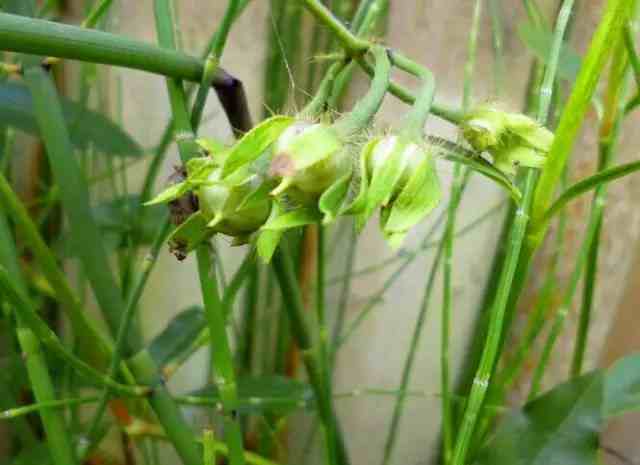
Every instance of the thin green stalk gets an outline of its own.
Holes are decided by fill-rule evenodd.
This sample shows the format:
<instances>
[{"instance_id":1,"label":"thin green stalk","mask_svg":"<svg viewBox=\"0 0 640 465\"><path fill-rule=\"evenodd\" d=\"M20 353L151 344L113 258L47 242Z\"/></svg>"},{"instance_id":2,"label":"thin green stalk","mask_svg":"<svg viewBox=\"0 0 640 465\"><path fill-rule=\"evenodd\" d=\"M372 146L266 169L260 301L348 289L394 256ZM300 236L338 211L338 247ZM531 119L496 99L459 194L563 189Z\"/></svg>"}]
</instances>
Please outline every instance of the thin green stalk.
<instances>
[{"instance_id":1,"label":"thin green stalk","mask_svg":"<svg viewBox=\"0 0 640 465\"><path fill-rule=\"evenodd\" d=\"M46 409L60 409L77 405L82 405L97 402L100 398L96 396L88 397L55 400L27 405L6 410L0 412L0 419L16 419L23 416Z\"/></svg>"},{"instance_id":2,"label":"thin green stalk","mask_svg":"<svg viewBox=\"0 0 640 465\"><path fill-rule=\"evenodd\" d=\"M527 170L522 203L516 211L508 238L508 246L498 282L497 290L491 310L486 342L479 363L457 437L452 460L452 465L464 465L491 379L503 337L504 325L512 287L518 267L529 220L530 210L533 204L534 192L538 178L537 170ZM547 120L562 43L573 5L573 0L564 0L558 15L549 61L540 90L540 101L537 118L539 124L545 124Z\"/></svg>"},{"instance_id":3,"label":"thin green stalk","mask_svg":"<svg viewBox=\"0 0 640 465\"><path fill-rule=\"evenodd\" d=\"M502 5L502 0L488 0L488 7L490 15L492 36L493 53L494 66L493 64L494 89L495 97L499 98L504 86L504 77L506 76L504 54L504 33Z\"/></svg>"},{"instance_id":4,"label":"thin green stalk","mask_svg":"<svg viewBox=\"0 0 640 465\"><path fill-rule=\"evenodd\" d=\"M403 411L410 380L413 369L415 357L426 318L430 299L434 286L443 251L442 241L435 258L430 268L419 312L416 321L405 363L403 368L402 375L395 406L384 449L382 464L387 465L390 461L395 447L399 426Z\"/></svg>"},{"instance_id":5,"label":"thin green stalk","mask_svg":"<svg viewBox=\"0 0 640 465\"><path fill-rule=\"evenodd\" d=\"M110 377L103 374L78 358L67 350L57 336L39 316L23 292L17 286L7 270L0 265L0 288L3 292L4 297L14 305L16 313L20 318L22 327L26 328L38 338L39 342L43 344L54 354L69 364L80 374L100 386L107 386L112 389L118 394L124 396L143 396L149 392L149 388L141 386L124 385L116 382Z\"/></svg>"},{"instance_id":6,"label":"thin green stalk","mask_svg":"<svg viewBox=\"0 0 640 465\"><path fill-rule=\"evenodd\" d=\"M632 54L628 49L627 37L623 37L619 41L611 63L611 68L605 101L605 111L600 130L599 157L598 169L600 173L610 166L615 156L621 130L622 119L624 118L624 100L626 95L629 67L635 73ZM593 234L593 239L585 256L586 266L582 302L570 373L573 378L581 375L587 344L588 334L591 324L591 319L594 291L596 287L597 273L597 264L603 218L606 200L607 184L602 183L597 186L593 197L591 209L593 213L592 220L593 224L589 223L587 227L589 232Z\"/></svg>"},{"instance_id":7,"label":"thin green stalk","mask_svg":"<svg viewBox=\"0 0 640 465\"><path fill-rule=\"evenodd\" d=\"M569 282L562 299L560 306L557 311L549 334L544 346L542 354L534 372L528 397L528 400L533 400L539 393L543 376L548 366L553 349L562 330L567 316L570 310L574 296L595 239L600 228L599 217L601 213L601 208L594 208L591 212L585 237L581 245L578 258L574 266Z\"/></svg>"},{"instance_id":8,"label":"thin green stalk","mask_svg":"<svg viewBox=\"0 0 640 465\"><path fill-rule=\"evenodd\" d=\"M62 309L68 316L74 333L88 355L92 352L100 358L107 358L111 351L110 343L97 328L94 322L90 320L70 286L54 255L43 239L28 212L11 187L4 175L0 174L0 202L11 217L20 233L22 239L32 253L44 276L53 289ZM104 363L104 360L93 360L93 362Z\"/></svg>"},{"instance_id":9,"label":"thin green stalk","mask_svg":"<svg viewBox=\"0 0 640 465\"><path fill-rule=\"evenodd\" d=\"M374 69L364 60L360 58L372 47L371 43L359 37L353 32L348 29L323 5L317 0L297 0L305 5L307 9L339 39L347 54L356 59L362 68L371 76L375 75ZM455 110L433 103L432 115L433 114L457 124L461 119L461 114ZM389 85L389 92L396 96L406 103L413 104L415 99L411 92L399 85L391 81ZM399 52L392 52L396 57Z\"/></svg>"},{"instance_id":10,"label":"thin green stalk","mask_svg":"<svg viewBox=\"0 0 640 465\"><path fill-rule=\"evenodd\" d=\"M318 345L317 349L320 362L325 391L327 398L331 399L333 395L332 383L333 377L328 345L329 331L327 326L325 302L326 294L325 285L326 263L326 254L325 231L324 227L320 221L317 225L316 282L316 313L318 333L317 336ZM329 463L337 463L336 451L333 449L336 442L335 422L331 421L326 427L328 451L329 456Z\"/></svg>"},{"instance_id":11,"label":"thin green stalk","mask_svg":"<svg viewBox=\"0 0 640 465\"><path fill-rule=\"evenodd\" d=\"M322 375L322 363L319 359L318 353L313 346L311 333L305 320L303 302L294 272L292 261L286 248L280 246L273 259L273 267L281 287L284 309L287 313L292 335L301 351L309 380L318 404L319 414L322 420L323 425L326 430L335 432L335 436L327 438L336 441L328 446L335 455L335 462L339 465L347 465L349 461L341 430L331 400L325 388L326 384ZM333 459L330 454L329 459Z\"/></svg>"},{"instance_id":12,"label":"thin green stalk","mask_svg":"<svg viewBox=\"0 0 640 465\"><path fill-rule=\"evenodd\" d=\"M73 153L57 93L50 78L40 66L34 66L25 70L25 79L31 91L37 120L47 149L47 154L69 222L71 231L70 235L106 321L113 334L117 331L123 304L121 296L107 258L103 242L89 204L89 190L77 159L68 155ZM132 339L128 342L134 346L138 341Z\"/></svg>"},{"instance_id":13,"label":"thin green stalk","mask_svg":"<svg viewBox=\"0 0 640 465\"><path fill-rule=\"evenodd\" d=\"M126 341L128 333L145 286L157 260L159 254L170 229L171 225L168 218L166 218L152 245L148 255L145 259L136 282L129 296L116 338L115 344L108 373L108 377L114 377L122 359L126 348ZM89 442L93 442L97 435L102 418L105 412L110 394L110 390L106 387L103 391L100 401L87 430L87 437ZM92 450L91 443L87 450Z\"/></svg>"},{"instance_id":14,"label":"thin green stalk","mask_svg":"<svg viewBox=\"0 0 640 465\"><path fill-rule=\"evenodd\" d=\"M387 50L382 47L373 47L372 51L375 61L375 73L369 90L365 96L354 106L353 110L342 117L335 122L334 126L339 133L345 136L353 135L360 131L367 126L380 107L388 89L391 69L391 65Z\"/></svg>"},{"instance_id":15,"label":"thin green stalk","mask_svg":"<svg viewBox=\"0 0 640 465\"><path fill-rule=\"evenodd\" d=\"M95 27L100 19L104 16L113 2L113 0L97 0L92 7L89 13L86 17L84 21L82 22L81 27L90 29Z\"/></svg>"},{"instance_id":16,"label":"thin green stalk","mask_svg":"<svg viewBox=\"0 0 640 465\"><path fill-rule=\"evenodd\" d=\"M202 78L191 113L191 124L193 128L198 128L200 124L203 112L211 85L216 75L216 70L219 63L232 25L239 15L242 2L241 0L229 0L228 5L222 20L211 42L208 55L206 59Z\"/></svg>"},{"instance_id":17,"label":"thin green stalk","mask_svg":"<svg viewBox=\"0 0 640 465\"><path fill-rule=\"evenodd\" d=\"M615 42L629 16L631 2L627 0L608 0L602 20L594 35L588 52L585 57L571 94L563 112L543 171L536 189L536 193L532 213L532 225L528 234L527 249L532 252L541 242L546 230L546 225L540 221L551 204L554 191L566 163L569 157L586 112L590 106L593 94L601 73L612 50L611 44Z\"/></svg>"},{"instance_id":18,"label":"thin green stalk","mask_svg":"<svg viewBox=\"0 0 640 465\"><path fill-rule=\"evenodd\" d=\"M211 258L209 245L201 245L196 252L200 284L210 333L212 361L217 386L220 390L224 408L225 438L229 446L231 465L243 465L245 461L242 434L236 412L237 392L232 355L226 330L226 322L217 287L216 273ZM183 86L180 81L168 79L167 84L176 133L181 135L177 142L181 158L184 164L191 158L197 155L198 151L193 129L190 122ZM154 0L154 8L158 41L161 47L175 49L176 45L173 27L174 23L169 0ZM196 452L192 446L189 450L190 455Z\"/></svg>"},{"instance_id":19,"label":"thin green stalk","mask_svg":"<svg viewBox=\"0 0 640 465\"><path fill-rule=\"evenodd\" d=\"M508 241L509 246L498 284L498 288L491 312L491 316L485 345L473 383L453 452L451 464L456 465L465 465L467 453L484 400L498 353L498 348L501 338L506 307L512 282L514 277L528 222L528 212L531 205L536 174L533 170L528 170L524 198L516 213Z\"/></svg>"},{"instance_id":20,"label":"thin green stalk","mask_svg":"<svg viewBox=\"0 0 640 465\"><path fill-rule=\"evenodd\" d=\"M26 367L36 401L40 403L55 401L55 390L47 368L46 360L41 350L40 343L34 333L23 324L21 317L17 315L17 334L21 349L24 355ZM44 428L51 457L55 465L74 465L78 463L74 453L70 435L64 420L62 412L47 408L39 411Z\"/></svg>"},{"instance_id":21,"label":"thin green stalk","mask_svg":"<svg viewBox=\"0 0 640 465\"><path fill-rule=\"evenodd\" d=\"M0 43L3 50L36 55L70 59L136 69L179 79L184 79L194 82L201 82L204 69L204 61L173 50L165 49L110 33L37 19L3 13L0 13ZM219 67L214 84L224 85L227 78Z\"/></svg>"},{"instance_id":22,"label":"thin green stalk","mask_svg":"<svg viewBox=\"0 0 640 465\"><path fill-rule=\"evenodd\" d=\"M443 459L445 465L450 463L453 453L454 429L453 408L451 395L450 364L449 347L453 289L453 256L455 231L457 215L470 173L470 169L463 169L462 165L456 163L454 170L447 216L447 221L444 234L441 240L444 248L443 273L443 295L441 317L441 348L440 352L441 362L442 423ZM472 96L472 87L477 53L479 29L482 9L482 1L476 0L473 13L468 43L468 54L464 69L464 76L462 106L462 111L466 112L469 108Z\"/></svg>"},{"instance_id":23,"label":"thin green stalk","mask_svg":"<svg viewBox=\"0 0 640 465\"><path fill-rule=\"evenodd\" d=\"M404 119L402 130L411 136L422 140L424 132L424 127L430 112L435 90L435 81L431 72L422 66L416 66L410 61L401 56L392 55L394 63L400 68L420 77L422 81L422 87L412 108ZM431 267L423 296L422 303L417 318L402 374L399 391L403 393L407 390L413 368L413 364L426 318L430 298L443 250L441 246ZM405 394L401 394L397 398L385 445L382 464L387 465L391 459L395 447L400 421L404 410Z\"/></svg>"}]
</instances>

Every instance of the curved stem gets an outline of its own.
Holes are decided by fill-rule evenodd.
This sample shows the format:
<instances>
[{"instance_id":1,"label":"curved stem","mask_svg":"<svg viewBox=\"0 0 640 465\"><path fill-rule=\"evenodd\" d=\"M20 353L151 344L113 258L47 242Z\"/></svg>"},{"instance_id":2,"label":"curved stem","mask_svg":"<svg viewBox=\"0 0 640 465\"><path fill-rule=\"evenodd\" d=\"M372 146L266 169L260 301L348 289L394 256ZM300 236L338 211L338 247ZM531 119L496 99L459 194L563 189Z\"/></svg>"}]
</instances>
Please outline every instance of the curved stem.
<instances>
[{"instance_id":1,"label":"curved stem","mask_svg":"<svg viewBox=\"0 0 640 465\"><path fill-rule=\"evenodd\" d=\"M388 89L390 77L391 67L388 52L384 47L377 46L372 48L372 53L375 60L375 68L374 77L371 83L370 89L364 97L360 99L351 112L339 119L335 124L336 130L344 137L348 137L355 134L366 127L380 107Z\"/></svg>"}]
</instances>

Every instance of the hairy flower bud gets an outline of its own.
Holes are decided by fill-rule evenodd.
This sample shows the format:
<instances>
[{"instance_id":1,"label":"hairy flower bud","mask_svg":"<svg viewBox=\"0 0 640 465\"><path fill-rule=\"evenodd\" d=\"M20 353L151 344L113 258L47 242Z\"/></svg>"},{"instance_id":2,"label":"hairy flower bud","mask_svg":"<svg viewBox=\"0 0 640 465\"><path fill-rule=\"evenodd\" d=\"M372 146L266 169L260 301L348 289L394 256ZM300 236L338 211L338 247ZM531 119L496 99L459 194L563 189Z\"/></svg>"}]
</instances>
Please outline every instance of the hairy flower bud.
<instances>
[{"instance_id":1,"label":"hairy flower bud","mask_svg":"<svg viewBox=\"0 0 640 465\"><path fill-rule=\"evenodd\" d=\"M392 135L379 139L375 139L366 145L361 155L361 178L366 187L361 187L361 195L351 207L351 212L358 214L357 226L361 229L377 207L381 207L381 228L387 239L394 248L398 246L410 228L422 220L439 202L441 194L433 157L428 147L421 142L401 136Z\"/></svg>"},{"instance_id":2,"label":"hairy flower bud","mask_svg":"<svg viewBox=\"0 0 640 465\"><path fill-rule=\"evenodd\" d=\"M299 199L317 199L322 193L339 179L351 170L351 160L338 133L331 126L320 123L313 123L298 121L290 126L283 132L274 145L271 163L268 175L280 181L279 185L272 191L272 195L279 195L286 191Z\"/></svg>"},{"instance_id":3,"label":"hairy flower bud","mask_svg":"<svg viewBox=\"0 0 640 465\"><path fill-rule=\"evenodd\" d=\"M474 149L481 152L486 151L493 157L494 166L508 174L514 175L518 165L533 168L540 168L544 165L545 159L553 141L553 133L525 115L516 113L509 113L488 107L481 107L470 112L466 117L462 125L463 136Z\"/></svg>"}]
</instances>

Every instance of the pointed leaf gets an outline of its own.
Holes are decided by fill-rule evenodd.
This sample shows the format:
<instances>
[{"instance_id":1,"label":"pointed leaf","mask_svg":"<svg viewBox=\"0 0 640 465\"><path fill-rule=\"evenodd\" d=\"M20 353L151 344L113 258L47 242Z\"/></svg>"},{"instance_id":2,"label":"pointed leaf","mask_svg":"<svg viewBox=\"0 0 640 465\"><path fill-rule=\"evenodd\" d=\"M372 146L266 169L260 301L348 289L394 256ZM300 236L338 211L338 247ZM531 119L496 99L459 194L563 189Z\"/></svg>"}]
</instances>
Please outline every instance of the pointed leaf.
<instances>
[{"instance_id":1,"label":"pointed leaf","mask_svg":"<svg viewBox=\"0 0 640 465\"><path fill-rule=\"evenodd\" d=\"M151 206L170 202L175 200L181 197L187 193L192 190L192 185L186 181L184 181L172 185L163 190L152 199L144 203L144 206Z\"/></svg>"},{"instance_id":2,"label":"pointed leaf","mask_svg":"<svg viewBox=\"0 0 640 465\"><path fill-rule=\"evenodd\" d=\"M359 169L352 178L350 187L345 204L340 213L343 214L355 215L363 212L366 206L367 193L369 185L367 170L367 164L373 150L381 138L373 138L364 146L359 157Z\"/></svg>"},{"instance_id":3,"label":"pointed leaf","mask_svg":"<svg viewBox=\"0 0 640 465\"><path fill-rule=\"evenodd\" d=\"M602 372L596 371L559 386L508 415L498 428L494 436L481 450L477 463L482 465L597 465L598 439L603 419L601 410L604 398L604 377Z\"/></svg>"},{"instance_id":4,"label":"pointed leaf","mask_svg":"<svg viewBox=\"0 0 640 465\"><path fill-rule=\"evenodd\" d=\"M547 28L536 26L530 22L523 22L518 28L518 34L523 43L544 63L547 65L553 44L553 31ZM581 65L581 58L567 43L563 43L560 53L560 58L558 62L558 77L574 82Z\"/></svg>"},{"instance_id":5,"label":"pointed leaf","mask_svg":"<svg viewBox=\"0 0 640 465\"><path fill-rule=\"evenodd\" d=\"M208 221L200 211L193 214L172 233L169 239L169 243L172 250L179 258L183 258L192 251L199 245L205 241L210 239L215 233L212 229L207 227Z\"/></svg>"},{"instance_id":6,"label":"pointed leaf","mask_svg":"<svg viewBox=\"0 0 640 465\"><path fill-rule=\"evenodd\" d=\"M441 197L441 192L439 182L433 161L430 159L425 159L416 169L406 185L398 196L393 202L390 208L390 214L384 226L384 231L388 234L405 232L414 226L424 218L438 203Z\"/></svg>"},{"instance_id":7,"label":"pointed leaf","mask_svg":"<svg viewBox=\"0 0 640 465\"><path fill-rule=\"evenodd\" d=\"M322 194L318 202L319 208L323 215L323 224L328 224L335 220L336 217L339 213L340 209L343 204L349 189L351 178L351 173L348 173L339 179Z\"/></svg>"},{"instance_id":8,"label":"pointed leaf","mask_svg":"<svg viewBox=\"0 0 640 465\"><path fill-rule=\"evenodd\" d=\"M117 125L102 114L89 110L76 103L64 98L60 97L64 119L69 130L72 145L78 149L85 149L92 145L99 152L119 156L139 156L143 154L143 149L125 132ZM0 84L0 124L12 126L31 134L40 135L41 133L37 123L30 91L27 87L19 84L5 82Z\"/></svg>"},{"instance_id":9,"label":"pointed leaf","mask_svg":"<svg viewBox=\"0 0 640 465\"><path fill-rule=\"evenodd\" d=\"M306 207L293 210L280 215L269 221L260 229L268 231L281 231L307 225L316 223L322 219L322 215L317 209L310 207Z\"/></svg>"},{"instance_id":10,"label":"pointed leaf","mask_svg":"<svg viewBox=\"0 0 640 465\"><path fill-rule=\"evenodd\" d=\"M248 132L232 147L223 167L222 178L225 178L244 165L252 162L259 158L262 153L268 148L293 121L292 118L284 116L274 116L261 123Z\"/></svg>"},{"instance_id":11,"label":"pointed leaf","mask_svg":"<svg viewBox=\"0 0 640 465\"><path fill-rule=\"evenodd\" d=\"M613 417L627 412L640 410L640 354L635 354L624 358L615 363L607 372L605 387L605 399L603 412L606 417Z\"/></svg>"},{"instance_id":12,"label":"pointed leaf","mask_svg":"<svg viewBox=\"0 0 640 465\"><path fill-rule=\"evenodd\" d=\"M171 320L167 326L152 340L147 348L149 353L159 367L164 366L179 358L190 349L193 342L206 326L207 322L202 308L198 306L193 306L181 312Z\"/></svg>"}]
</instances>

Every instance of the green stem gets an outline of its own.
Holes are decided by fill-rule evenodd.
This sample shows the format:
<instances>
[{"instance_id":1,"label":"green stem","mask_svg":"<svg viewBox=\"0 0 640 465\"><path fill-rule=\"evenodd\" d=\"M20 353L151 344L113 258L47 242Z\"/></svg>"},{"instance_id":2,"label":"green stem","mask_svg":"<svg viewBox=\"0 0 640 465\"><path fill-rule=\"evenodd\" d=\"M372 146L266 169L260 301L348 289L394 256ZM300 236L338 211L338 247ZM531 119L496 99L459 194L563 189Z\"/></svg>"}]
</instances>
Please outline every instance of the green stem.
<instances>
[{"instance_id":1,"label":"green stem","mask_svg":"<svg viewBox=\"0 0 640 465\"><path fill-rule=\"evenodd\" d=\"M324 24L342 44L345 49L351 56L355 57L363 55L369 50L370 43L356 36L343 24L337 19L327 7L317 0L297 0L305 5L308 11L314 15L318 21Z\"/></svg>"},{"instance_id":2,"label":"green stem","mask_svg":"<svg viewBox=\"0 0 640 465\"><path fill-rule=\"evenodd\" d=\"M37 19L3 13L0 13L0 43L3 50L36 55L70 59L141 70L174 78L200 82L204 71L203 60L174 51L165 49L110 33ZM228 78L220 68L213 83L223 86Z\"/></svg>"},{"instance_id":3,"label":"green stem","mask_svg":"<svg viewBox=\"0 0 640 465\"><path fill-rule=\"evenodd\" d=\"M126 348L126 341L128 333L145 286L157 260L159 254L170 229L171 224L167 218L157 235L143 264L139 275L127 302L118 331L108 373L108 377L113 377L117 374L117 369L123 357L124 352ZM89 424L87 436L90 442L95 440L102 418L105 412L110 394L110 390L105 388L100 399L92 420ZM87 449L92 450L91 443Z\"/></svg>"},{"instance_id":4,"label":"green stem","mask_svg":"<svg viewBox=\"0 0 640 465\"><path fill-rule=\"evenodd\" d=\"M95 27L98 22L106 13L113 2L113 0L98 0L92 7L89 13L83 22L82 21L81 27L90 29Z\"/></svg>"},{"instance_id":5,"label":"green stem","mask_svg":"<svg viewBox=\"0 0 640 465\"><path fill-rule=\"evenodd\" d=\"M97 328L87 315L69 284L55 257L43 239L26 209L11 187L4 175L0 172L0 201L14 222L20 233L20 236L32 253L44 276L53 289L62 309L68 316L74 333L82 346L86 349L86 353L90 353L91 347L100 358L108 358L112 350L111 343Z\"/></svg>"},{"instance_id":6,"label":"green stem","mask_svg":"<svg viewBox=\"0 0 640 465\"><path fill-rule=\"evenodd\" d=\"M406 115L403 120L402 127L404 131L422 140L424 132L424 127L430 114L435 92L435 79L431 71L400 54L396 53L392 53L391 58L394 65L403 70L421 79L422 83L421 89L411 109Z\"/></svg>"},{"instance_id":7,"label":"green stem","mask_svg":"<svg viewBox=\"0 0 640 465\"><path fill-rule=\"evenodd\" d=\"M32 306L28 299L15 283L5 268L0 265L0 288L3 292L4 297L8 299L15 307L15 311L20 318L21 324L36 336L40 343L44 344L50 351L72 366L77 372L98 385L109 387L122 396L143 396L149 392L149 387L125 385L116 382L111 378L98 371L69 352L55 334L40 317Z\"/></svg>"},{"instance_id":8,"label":"green stem","mask_svg":"<svg viewBox=\"0 0 640 465\"><path fill-rule=\"evenodd\" d=\"M55 401L55 390L47 368L46 361L37 336L22 323L21 316L17 316L17 333L20 346L23 353L26 367L36 401L40 403ZM47 438L47 442L53 462L57 465L76 465L77 463L68 429L65 423L63 413L50 408L46 408L39 411Z\"/></svg>"},{"instance_id":9,"label":"green stem","mask_svg":"<svg viewBox=\"0 0 640 465\"><path fill-rule=\"evenodd\" d=\"M284 306L291 329L291 333L303 355L304 362L309 380L318 404L319 412L325 430L335 432L335 444L330 446L335 453L338 465L347 465L349 461L344 441L333 406L332 401L325 389L326 384L322 375L322 365L317 352L312 345L312 338L304 314L302 299L295 275L291 258L288 252L284 247L280 247L274 256L272 264L280 285Z\"/></svg>"},{"instance_id":10,"label":"green stem","mask_svg":"<svg viewBox=\"0 0 640 465\"><path fill-rule=\"evenodd\" d=\"M386 465L390 462L395 446L400 423L404 408L411 376L413 372L415 357L426 318L430 299L433 290L438 269L441 261L443 249L441 243L436 256L430 268L428 275L429 276L425 287L419 312L416 321L409 348L403 369L393 414L385 445L382 464Z\"/></svg>"},{"instance_id":11,"label":"green stem","mask_svg":"<svg viewBox=\"0 0 640 465\"><path fill-rule=\"evenodd\" d=\"M375 74L368 92L354 107L352 111L335 122L335 128L342 136L346 138L355 134L365 128L379 109L388 90L391 68L388 52L384 47L374 47L371 49L375 60Z\"/></svg>"},{"instance_id":12,"label":"green stem","mask_svg":"<svg viewBox=\"0 0 640 465\"><path fill-rule=\"evenodd\" d=\"M628 18L631 3L627 0L608 0L603 18L594 35L588 52L585 57L572 92L562 114L548 158L536 189L536 193L532 211L532 222L528 238L527 249L535 250L542 240L546 231L546 226L540 221L551 204L554 191L566 163L569 157L586 112L591 104L591 100L601 73L612 49L611 44L615 42Z\"/></svg>"},{"instance_id":13,"label":"green stem","mask_svg":"<svg viewBox=\"0 0 640 465\"><path fill-rule=\"evenodd\" d=\"M228 5L221 23L211 41L208 54L206 59L202 78L191 113L191 124L194 129L199 127L210 88L216 76L216 72L232 25L239 15L241 10L242 4L241 0L229 0Z\"/></svg>"},{"instance_id":14,"label":"green stem","mask_svg":"<svg viewBox=\"0 0 640 465\"><path fill-rule=\"evenodd\" d=\"M502 334L505 312L512 282L514 277L528 222L528 213L533 195L533 186L537 177L534 170L529 170L526 181L524 198L516 213L508 241L509 246L498 284L496 296L492 306L487 338L473 383L454 449L451 464L456 465L465 465L467 453L484 400L494 367Z\"/></svg>"},{"instance_id":15,"label":"green stem","mask_svg":"<svg viewBox=\"0 0 640 465\"><path fill-rule=\"evenodd\" d=\"M444 465L449 464L452 458L454 437L454 426L452 396L450 373L450 356L449 349L450 331L453 295L453 259L455 231L458 212L470 173L470 169L463 169L462 164L455 164L447 216L447 221L444 234L441 240L441 245L444 249L443 272L443 294L441 318L441 382L442 404L442 448ZM479 29L482 9L482 2L477 0L474 7L467 49L467 58L464 69L464 75L462 105L463 112L468 111L472 96L472 86L477 54Z\"/></svg>"},{"instance_id":16,"label":"green stem","mask_svg":"<svg viewBox=\"0 0 640 465\"><path fill-rule=\"evenodd\" d=\"M487 337L462 420L455 447L452 461L453 465L464 465L467 454L494 369L503 338L503 333L509 324L508 305L511 314L513 306L509 306L516 272L521 266L528 266L528 260L521 260L521 253L531 211L538 174L535 170L531 169L527 171L522 203L516 211L507 242L508 246L498 282L496 294L491 308ZM573 6L573 0L564 0L558 15L548 65L540 89L540 98L537 119L540 124L545 124L547 120L562 42ZM525 276L519 276L518 281L523 282ZM520 275L526 275L526 270Z\"/></svg>"},{"instance_id":17,"label":"green stem","mask_svg":"<svg viewBox=\"0 0 640 465\"><path fill-rule=\"evenodd\" d=\"M373 68L362 58L365 53L375 45L361 38L353 32L348 29L336 18L332 14L328 9L317 0L296 0L303 3L310 12L322 23L334 33L335 37L339 39L348 55L356 59L362 68L371 76L375 75ZM437 116L457 124L461 121L462 117L461 113L457 111L434 103L432 113ZM416 98L405 88L391 81L388 86L391 93L406 103L413 104ZM367 4L359 12L368 13ZM361 24L357 24L357 30L358 32Z\"/></svg>"},{"instance_id":18,"label":"green stem","mask_svg":"<svg viewBox=\"0 0 640 465\"><path fill-rule=\"evenodd\" d=\"M207 245L201 245L196 252L200 282L210 334L213 369L223 399L224 409L225 434L231 453L231 465L243 465L244 461L242 436L236 412L237 392L233 362L226 329L226 324L218 291L215 275L215 269L211 260L210 249ZM187 108L187 104L182 83L176 80L168 79L167 84L176 133L181 134L178 140L178 149L183 163L198 155L198 149ZM174 23L171 8L168 0L154 0L154 8L159 46L169 49L175 49ZM191 445L188 451L190 457L198 463L201 458L199 453L197 459L192 455L198 451Z\"/></svg>"}]
</instances>

